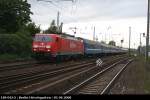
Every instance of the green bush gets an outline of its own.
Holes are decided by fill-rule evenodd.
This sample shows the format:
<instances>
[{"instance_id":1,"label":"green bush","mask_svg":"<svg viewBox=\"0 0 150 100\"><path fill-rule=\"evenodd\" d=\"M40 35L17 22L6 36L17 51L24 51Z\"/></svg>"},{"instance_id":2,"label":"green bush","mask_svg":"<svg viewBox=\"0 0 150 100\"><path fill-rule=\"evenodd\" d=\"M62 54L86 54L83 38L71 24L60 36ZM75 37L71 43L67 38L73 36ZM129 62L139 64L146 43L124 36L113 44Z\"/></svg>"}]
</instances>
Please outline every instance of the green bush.
<instances>
[{"instance_id":1,"label":"green bush","mask_svg":"<svg viewBox=\"0 0 150 100\"><path fill-rule=\"evenodd\" d=\"M18 55L14 54L1 54L0 57L0 62L5 62L6 60L6 62L10 61L14 61L20 59L20 57Z\"/></svg>"},{"instance_id":2,"label":"green bush","mask_svg":"<svg viewBox=\"0 0 150 100\"><path fill-rule=\"evenodd\" d=\"M32 40L31 36L26 35L28 34L24 34L17 32L19 33L13 34L0 34L0 55L5 54L15 54L21 56L19 57L24 56L30 56L31 52L31 48Z\"/></svg>"}]
</instances>

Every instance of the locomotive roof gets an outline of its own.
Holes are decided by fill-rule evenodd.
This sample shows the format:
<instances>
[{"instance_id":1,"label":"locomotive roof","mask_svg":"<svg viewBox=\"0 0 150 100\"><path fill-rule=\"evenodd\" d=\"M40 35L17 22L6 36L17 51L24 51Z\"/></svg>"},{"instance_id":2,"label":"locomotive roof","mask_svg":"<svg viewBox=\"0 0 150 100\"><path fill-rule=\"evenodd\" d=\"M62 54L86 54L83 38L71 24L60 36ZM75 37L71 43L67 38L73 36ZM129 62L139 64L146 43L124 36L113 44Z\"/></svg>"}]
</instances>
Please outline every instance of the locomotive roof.
<instances>
[{"instance_id":1,"label":"locomotive roof","mask_svg":"<svg viewBox=\"0 0 150 100\"><path fill-rule=\"evenodd\" d=\"M35 34L38 35L50 35L57 36L57 34L50 34L40 33Z\"/></svg>"},{"instance_id":2,"label":"locomotive roof","mask_svg":"<svg viewBox=\"0 0 150 100\"><path fill-rule=\"evenodd\" d=\"M68 34L63 34L65 33L61 34L50 34L40 33L35 34L38 35L44 35L53 36L60 37L73 40L83 40L81 39Z\"/></svg>"}]
</instances>

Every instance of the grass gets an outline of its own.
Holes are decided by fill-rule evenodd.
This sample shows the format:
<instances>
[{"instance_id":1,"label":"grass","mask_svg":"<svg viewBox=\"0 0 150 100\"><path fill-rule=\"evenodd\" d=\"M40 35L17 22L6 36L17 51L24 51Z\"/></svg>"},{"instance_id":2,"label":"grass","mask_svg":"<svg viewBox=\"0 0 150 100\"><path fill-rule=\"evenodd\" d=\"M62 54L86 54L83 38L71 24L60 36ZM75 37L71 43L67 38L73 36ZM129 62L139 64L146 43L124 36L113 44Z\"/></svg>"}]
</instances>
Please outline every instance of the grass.
<instances>
[{"instance_id":1,"label":"grass","mask_svg":"<svg viewBox=\"0 0 150 100\"><path fill-rule=\"evenodd\" d=\"M144 91L146 94L150 94L150 56L149 59L148 63L146 63L145 58L145 56L139 55L141 56L137 56L136 58L138 61L138 65L136 66L140 66L142 69L143 70L141 74L145 75L144 76L144 80L143 78L144 84L143 88L144 86ZM144 68L142 68L142 67L143 67Z\"/></svg>"},{"instance_id":2,"label":"grass","mask_svg":"<svg viewBox=\"0 0 150 100\"><path fill-rule=\"evenodd\" d=\"M145 94L145 74L144 57L138 56L136 56L136 57L132 55L132 58L135 58L124 71L120 77L114 88L114 94Z\"/></svg>"},{"instance_id":3,"label":"grass","mask_svg":"<svg viewBox=\"0 0 150 100\"><path fill-rule=\"evenodd\" d=\"M31 59L30 55L25 55L25 56L13 54L0 54L0 62L9 62L19 60Z\"/></svg>"},{"instance_id":4,"label":"grass","mask_svg":"<svg viewBox=\"0 0 150 100\"><path fill-rule=\"evenodd\" d=\"M128 72L129 75L130 73L131 79L130 78L127 80L133 81L128 83L130 83L129 86L131 83L131 87L135 88L135 92L138 92L138 90L140 91L144 91L140 93L144 94L142 93L150 94L150 57L148 63L146 63L145 58L145 56L141 55L139 55L135 57L135 61L133 65L134 67L131 72Z\"/></svg>"},{"instance_id":5,"label":"grass","mask_svg":"<svg viewBox=\"0 0 150 100\"><path fill-rule=\"evenodd\" d=\"M130 93L130 92L136 94L144 94L145 92L145 87L144 89L145 82L144 84L145 73L145 69L144 64L145 64L144 60L145 61L143 57L139 56L136 56L134 61L132 62L134 63L131 63L127 73L125 74L128 74L126 80L127 81L129 82L125 82L129 85L127 85L129 90L129 95Z\"/></svg>"},{"instance_id":6,"label":"grass","mask_svg":"<svg viewBox=\"0 0 150 100\"><path fill-rule=\"evenodd\" d=\"M145 81L144 79L145 83L144 88L145 88L145 92L149 94L150 94L150 57L147 65L145 64L146 69L145 67L146 71L145 76Z\"/></svg>"}]
</instances>

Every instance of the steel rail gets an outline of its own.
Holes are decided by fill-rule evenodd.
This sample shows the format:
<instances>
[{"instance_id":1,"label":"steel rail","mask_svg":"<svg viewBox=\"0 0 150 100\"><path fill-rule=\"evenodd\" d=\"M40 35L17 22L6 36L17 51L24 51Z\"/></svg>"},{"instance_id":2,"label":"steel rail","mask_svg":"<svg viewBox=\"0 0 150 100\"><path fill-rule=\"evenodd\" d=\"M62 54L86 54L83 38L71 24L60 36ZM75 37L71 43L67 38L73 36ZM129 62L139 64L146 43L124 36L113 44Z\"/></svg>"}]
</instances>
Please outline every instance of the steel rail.
<instances>
[{"instance_id":1,"label":"steel rail","mask_svg":"<svg viewBox=\"0 0 150 100\"><path fill-rule=\"evenodd\" d=\"M7 65L9 64L1 65L0 66L0 72L4 71L7 70L5 71L12 70L25 68L28 68L32 66L25 66L28 65L32 65L30 64L34 65L39 64L50 63L47 61L42 61L38 62L34 61L35 62L28 62L20 64L11 64ZM35 65L34 67L36 67Z\"/></svg>"},{"instance_id":2,"label":"steel rail","mask_svg":"<svg viewBox=\"0 0 150 100\"><path fill-rule=\"evenodd\" d=\"M64 68L64 67L58 70L50 71L51 72L47 71L45 72L47 73L40 73L42 74L36 73L35 76L33 72L32 75L29 75L27 74L15 77L11 77L5 79L5 82L4 80L0 80L1 84L0 82L0 90L4 90L3 89L17 85L28 82L35 80L36 80L50 76L52 76L65 72L75 70L82 68L87 67L87 65L91 65L95 63L85 63L87 64L82 64L78 66L74 65L76 66L70 67ZM11 80L9 79L11 78Z\"/></svg>"},{"instance_id":3,"label":"steel rail","mask_svg":"<svg viewBox=\"0 0 150 100\"><path fill-rule=\"evenodd\" d=\"M77 76L88 72L96 68L100 68L97 66L93 66L95 67L90 67L89 69L83 70L77 73L71 75L67 77L65 77L63 78L50 83L51 84L48 84L39 88L33 90L27 93L28 94L33 94L40 91L49 87L52 87L58 84L61 84L63 82L68 81L66 80L70 81L68 80ZM103 63L104 67L106 63ZM111 62L106 62L109 63L113 63ZM120 59L118 58L119 59L114 59L116 60Z\"/></svg>"},{"instance_id":4,"label":"steel rail","mask_svg":"<svg viewBox=\"0 0 150 100\"><path fill-rule=\"evenodd\" d=\"M100 94L102 95L108 93L111 87L117 79L121 74L123 71L127 66L127 65L133 61L133 59L130 60L126 63L128 64L125 64L122 68L114 77L109 83L103 90Z\"/></svg>"},{"instance_id":5,"label":"steel rail","mask_svg":"<svg viewBox=\"0 0 150 100\"><path fill-rule=\"evenodd\" d=\"M81 66L82 68L87 66L90 65L95 64L93 63L89 63L85 62L87 63L83 62L85 63L84 66L82 62L82 66L80 62L79 66L73 67L75 68L61 69L56 71L56 70L52 72L48 73L44 73L32 76L30 74L29 77L18 78L16 79L6 81L8 82L5 81L1 83L0 84L2 87L0 87L0 91L1 90L14 86L15 86L20 84L29 82L41 79L42 78L49 77L47 76L53 75L53 76L57 74L58 73L66 71L71 71L72 70L79 69Z\"/></svg>"},{"instance_id":6,"label":"steel rail","mask_svg":"<svg viewBox=\"0 0 150 100\"><path fill-rule=\"evenodd\" d=\"M79 84L68 90L63 93L64 95L73 93L75 91L86 84L90 81L94 79L101 74L102 74L110 69L120 63L126 60L124 59L122 60L121 60L117 62L116 62L108 67L97 73L84 81Z\"/></svg>"}]
</instances>

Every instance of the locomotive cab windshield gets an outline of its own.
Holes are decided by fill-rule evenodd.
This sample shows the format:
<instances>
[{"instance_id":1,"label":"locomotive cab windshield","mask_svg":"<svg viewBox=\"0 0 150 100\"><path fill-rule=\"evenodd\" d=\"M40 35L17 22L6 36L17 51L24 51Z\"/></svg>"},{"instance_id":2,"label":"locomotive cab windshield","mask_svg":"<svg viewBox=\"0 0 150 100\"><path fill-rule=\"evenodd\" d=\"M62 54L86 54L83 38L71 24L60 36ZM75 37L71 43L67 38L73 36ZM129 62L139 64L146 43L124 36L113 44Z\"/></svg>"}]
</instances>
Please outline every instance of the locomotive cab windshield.
<instances>
[{"instance_id":1,"label":"locomotive cab windshield","mask_svg":"<svg viewBox=\"0 0 150 100\"><path fill-rule=\"evenodd\" d=\"M49 36L37 35L36 37L35 35L34 41L37 42L52 42L52 38Z\"/></svg>"}]
</instances>

